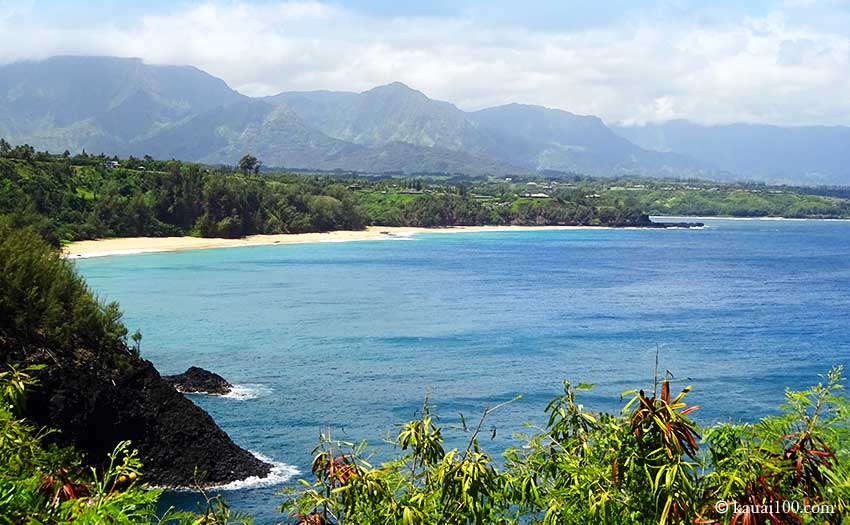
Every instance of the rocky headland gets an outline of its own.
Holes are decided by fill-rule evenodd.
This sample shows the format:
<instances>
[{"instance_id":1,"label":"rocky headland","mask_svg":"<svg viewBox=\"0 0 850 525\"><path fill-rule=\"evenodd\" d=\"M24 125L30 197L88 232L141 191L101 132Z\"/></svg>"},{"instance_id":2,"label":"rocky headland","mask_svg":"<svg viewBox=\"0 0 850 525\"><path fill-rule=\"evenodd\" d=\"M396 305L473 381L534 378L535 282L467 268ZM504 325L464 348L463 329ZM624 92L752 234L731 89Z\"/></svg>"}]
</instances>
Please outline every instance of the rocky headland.
<instances>
[{"instance_id":1,"label":"rocky headland","mask_svg":"<svg viewBox=\"0 0 850 525\"><path fill-rule=\"evenodd\" d=\"M32 374L38 379L38 386L28 392L25 416L35 425L58 430L47 437L63 445L71 445L84 454L85 461L94 466L101 465L119 442L129 439L143 461L143 480L151 485L166 486L220 485L253 476L266 477L272 467L234 443L208 414L164 380L150 362L139 357L139 338L130 342L117 305L102 303L95 299L72 265L30 230L15 230L0 224L0 369L12 366L44 365Z\"/></svg>"},{"instance_id":2,"label":"rocky headland","mask_svg":"<svg viewBox=\"0 0 850 525\"><path fill-rule=\"evenodd\" d=\"M163 379L150 362L133 357L126 368L117 372L94 364L68 360L49 366L40 375L41 388L30 397L30 417L42 425L59 428L61 440L84 452L91 461L96 462L107 455L120 440L128 440L139 450L144 466L144 480L152 485L167 486L216 485L256 476L267 476L271 467L234 443L206 412L175 390L172 384ZM196 479L195 470L202 476Z\"/></svg>"}]
</instances>

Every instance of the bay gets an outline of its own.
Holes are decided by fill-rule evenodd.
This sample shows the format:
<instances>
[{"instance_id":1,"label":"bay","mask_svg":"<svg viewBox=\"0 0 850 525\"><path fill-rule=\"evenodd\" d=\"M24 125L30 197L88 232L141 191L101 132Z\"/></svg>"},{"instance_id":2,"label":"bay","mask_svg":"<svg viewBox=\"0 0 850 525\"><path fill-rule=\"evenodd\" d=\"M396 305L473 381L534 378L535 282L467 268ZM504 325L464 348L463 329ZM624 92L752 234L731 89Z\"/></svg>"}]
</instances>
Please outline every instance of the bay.
<instances>
[{"instance_id":1,"label":"bay","mask_svg":"<svg viewBox=\"0 0 850 525\"><path fill-rule=\"evenodd\" d=\"M390 452L380 439L395 430L394 423L412 418L428 390L444 425L456 426L461 413L473 421L486 407L522 394L522 398L497 412L486 422L485 448L495 454L519 442L511 434L527 430L522 422L544 423L543 408L561 390L564 379L598 385L580 399L592 409L618 410L622 390L652 387L656 353L660 349L661 371L669 370L680 383L695 385L689 401L702 405L695 418L705 423L721 420L749 420L776 410L786 387L804 388L835 364L850 364L850 221L739 220L706 219L707 228L691 230L602 229L440 234L428 232L409 239L214 249L78 260L74 263L100 298L121 303L128 328L143 331L142 352L165 375L196 365L215 371L240 387L238 397L192 396L238 444L282 464L279 481L296 470L308 476L311 450L323 430L343 439L375 442L379 457ZM224 493L228 502L268 524L278 520L279 485L248 484ZM192 493L166 497L168 503L193 508L197 499ZM462 444L463 432L447 429L449 444Z\"/></svg>"}]
</instances>

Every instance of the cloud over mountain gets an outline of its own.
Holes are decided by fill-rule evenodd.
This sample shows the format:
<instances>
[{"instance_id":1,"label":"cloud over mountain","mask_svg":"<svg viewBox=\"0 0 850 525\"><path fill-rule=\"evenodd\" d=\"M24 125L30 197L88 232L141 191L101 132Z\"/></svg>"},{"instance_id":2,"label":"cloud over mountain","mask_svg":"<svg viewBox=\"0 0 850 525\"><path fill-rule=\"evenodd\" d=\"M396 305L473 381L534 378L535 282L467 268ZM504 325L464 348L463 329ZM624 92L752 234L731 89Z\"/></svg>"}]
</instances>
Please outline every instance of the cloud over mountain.
<instances>
[{"instance_id":1,"label":"cloud over mountain","mask_svg":"<svg viewBox=\"0 0 850 525\"><path fill-rule=\"evenodd\" d=\"M818 2L816 6L781 2L754 3L760 8L747 8L728 2L716 10L694 1L641 3L641 10L625 2L613 2L607 10L584 3L536 2L531 7L497 2L491 6L479 2L435 3L425 7L390 7L384 2L337 3L275 0L266 2L147 3L123 16L116 8L57 7L65 2L6 2L7 16L0 15L0 55L7 61L65 54L136 56L155 64L192 64L224 79L242 93L256 95L313 89L359 91L398 80L469 111L516 101L600 116L607 122L634 123L685 118L703 123L850 124L850 22L845 2Z\"/></svg>"}]
</instances>

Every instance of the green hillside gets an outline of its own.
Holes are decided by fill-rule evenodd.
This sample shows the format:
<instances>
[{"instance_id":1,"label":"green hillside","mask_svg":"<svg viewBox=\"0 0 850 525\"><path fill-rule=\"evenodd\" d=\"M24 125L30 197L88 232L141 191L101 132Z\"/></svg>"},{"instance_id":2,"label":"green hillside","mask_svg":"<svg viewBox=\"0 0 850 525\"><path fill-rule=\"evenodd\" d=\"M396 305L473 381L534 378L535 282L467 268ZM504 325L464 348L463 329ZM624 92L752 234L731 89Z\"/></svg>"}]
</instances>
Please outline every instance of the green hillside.
<instances>
[{"instance_id":1,"label":"green hillside","mask_svg":"<svg viewBox=\"0 0 850 525\"><path fill-rule=\"evenodd\" d=\"M368 225L425 226L487 225L491 224L546 225L654 226L634 202L616 197L588 198L584 189L554 192L552 196L524 197L523 187L508 185L495 195L487 182L447 183L436 180L412 183L410 179L371 179L258 172L259 164L240 171L233 168L134 158L123 159L84 155L49 155L24 146L13 148L0 141L0 214L10 215L17 225L31 224L53 242L121 236L156 236L189 235L209 237L236 237L264 233L294 233L337 230L359 230Z\"/></svg>"}]
</instances>

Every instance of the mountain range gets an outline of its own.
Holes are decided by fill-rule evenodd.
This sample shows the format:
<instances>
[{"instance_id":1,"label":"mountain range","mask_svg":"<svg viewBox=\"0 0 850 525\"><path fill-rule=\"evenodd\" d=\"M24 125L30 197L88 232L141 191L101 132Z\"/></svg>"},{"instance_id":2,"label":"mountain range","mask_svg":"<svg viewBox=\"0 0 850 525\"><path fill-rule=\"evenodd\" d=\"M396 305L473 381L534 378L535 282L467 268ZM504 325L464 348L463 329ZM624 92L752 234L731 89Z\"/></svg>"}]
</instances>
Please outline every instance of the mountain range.
<instances>
[{"instance_id":1,"label":"mountain range","mask_svg":"<svg viewBox=\"0 0 850 525\"><path fill-rule=\"evenodd\" d=\"M850 178L850 127L809 127L787 128L755 125L705 126L679 121L631 127L608 127L601 119L538 106L513 104L469 112L396 82L359 93L323 91L291 92L260 98L241 95L222 80L193 67L149 65L132 58L62 56L35 62L21 62L0 66L0 136L13 144L28 143L39 149L99 152L205 162L234 164L244 153L252 153L269 166L293 169L340 170L374 173L455 173L485 175L581 173L600 176L633 175L742 179L803 184L849 184Z\"/></svg>"}]
</instances>

